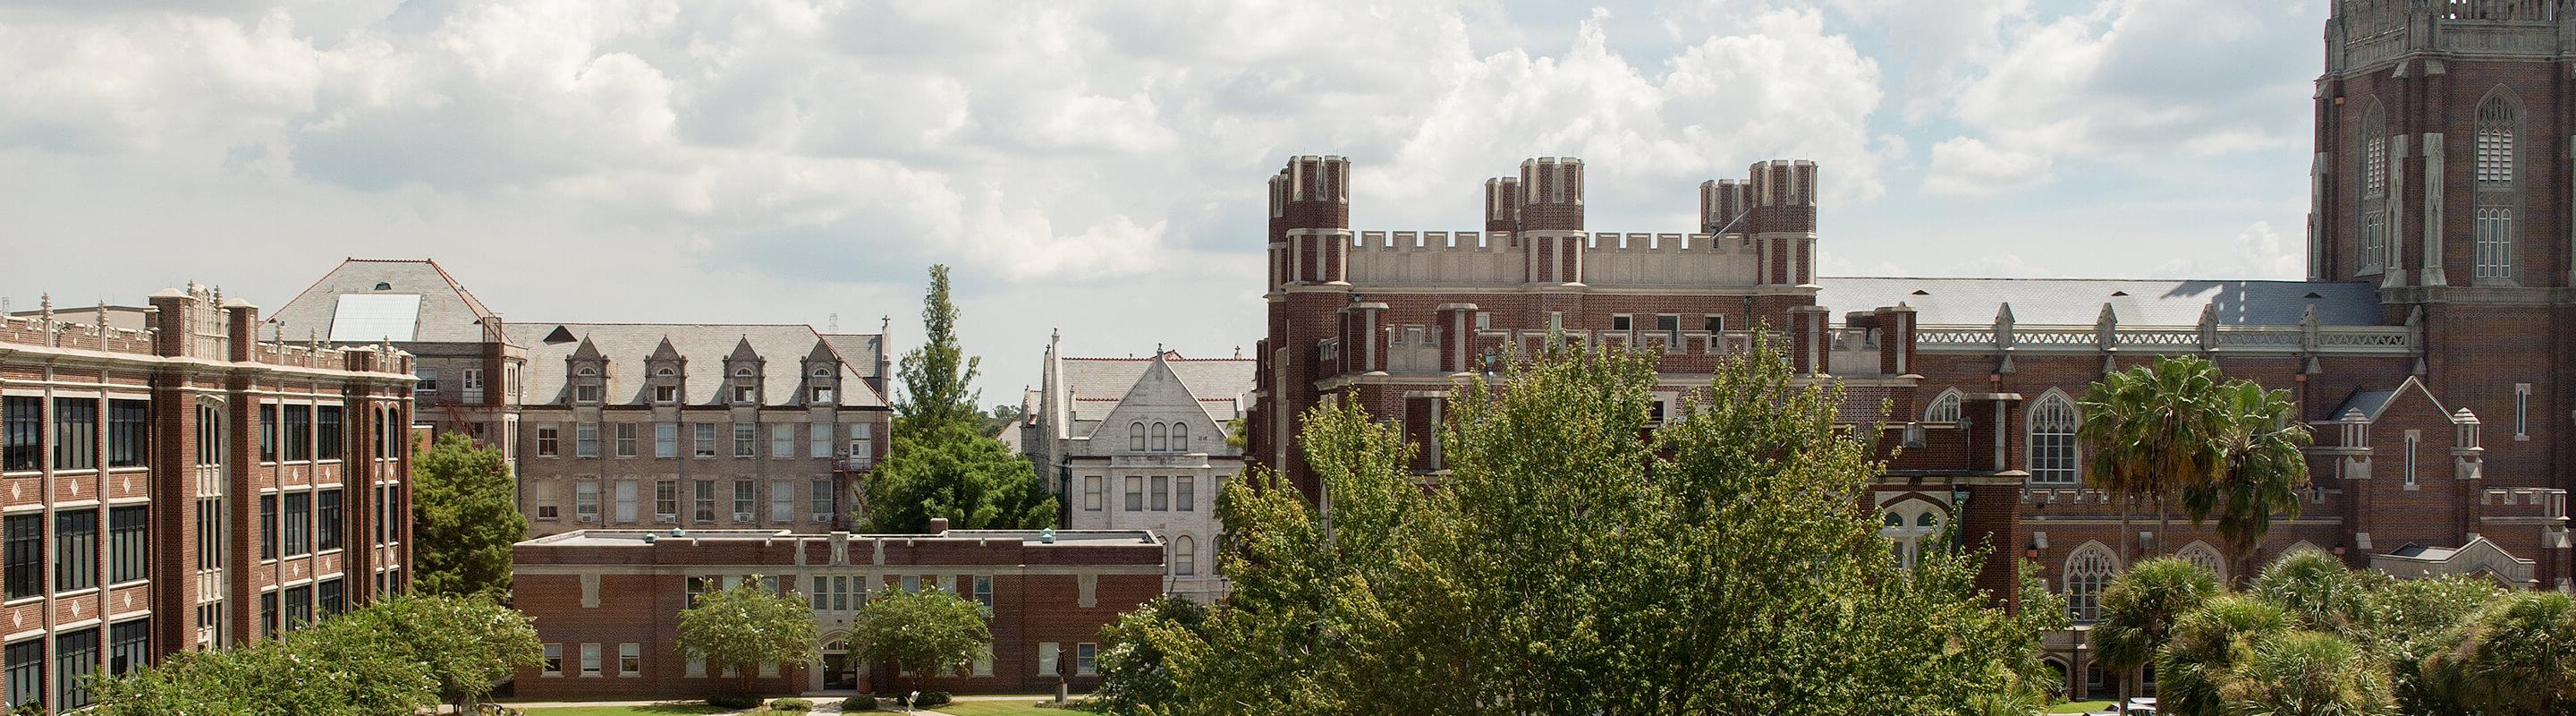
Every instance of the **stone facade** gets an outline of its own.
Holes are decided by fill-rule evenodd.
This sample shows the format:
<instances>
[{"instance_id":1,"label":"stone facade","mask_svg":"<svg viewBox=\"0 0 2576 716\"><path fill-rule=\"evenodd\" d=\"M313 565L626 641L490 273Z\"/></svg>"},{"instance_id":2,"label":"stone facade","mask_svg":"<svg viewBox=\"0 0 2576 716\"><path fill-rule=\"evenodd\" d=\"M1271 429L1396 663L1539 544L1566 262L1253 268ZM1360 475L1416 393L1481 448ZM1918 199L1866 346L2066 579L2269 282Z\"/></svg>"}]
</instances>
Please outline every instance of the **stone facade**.
<instances>
[{"instance_id":1,"label":"stone facade","mask_svg":"<svg viewBox=\"0 0 2576 716\"><path fill-rule=\"evenodd\" d=\"M1118 615L1161 595L1164 545L1154 533L1140 530L950 531L935 519L930 534L866 535L759 530L687 531L583 530L518 544L515 606L534 616L549 657L546 665L520 670L514 681L516 697L543 699L697 697L734 688L737 678L685 657L676 639L679 613L695 590L733 586L755 576L811 600L825 647L821 663L759 668L749 679L762 692L868 693L896 688L997 693L1052 692L1060 676L1076 691L1097 687L1098 632ZM848 631L868 592L884 587L945 589L989 605L994 655L954 674L897 677L888 666L863 664L849 654Z\"/></svg>"},{"instance_id":2,"label":"stone facade","mask_svg":"<svg viewBox=\"0 0 2576 716\"><path fill-rule=\"evenodd\" d=\"M1080 530L1145 529L1159 534L1168 547L1166 591L1211 604L1223 596L1227 586L1216 568L1216 537L1223 532L1214 510L1218 489L1242 472L1243 454L1227 442L1228 423L1242 415L1243 400L1252 388L1255 361L1247 359L1193 359L1159 349L1151 358L1076 358L1059 355L1060 342L1051 340L1045 358L1044 385L1027 404L1030 416L1019 429L1020 446L1062 504L1061 524Z\"/></svg>"},{"instance_id":3,"label":"stone facade","mask_svg":"<svg viewBox=\"0 0 2576 716\"><path fill-rule=\"evenodd\" d=\"M6 657L0 657L0 685L11 708L41 702L52 712L86 705L79 677L147 665L176 650L221 647L259 639L408 586L413 357L382 344L342 347L260 340L258 308L193 285L153 295L138 328L117 328L104 314L45 310L0 320L0 420L5 423L5 460L0 460L0 538L5 538Z\"/></svg>"}]
</instances>

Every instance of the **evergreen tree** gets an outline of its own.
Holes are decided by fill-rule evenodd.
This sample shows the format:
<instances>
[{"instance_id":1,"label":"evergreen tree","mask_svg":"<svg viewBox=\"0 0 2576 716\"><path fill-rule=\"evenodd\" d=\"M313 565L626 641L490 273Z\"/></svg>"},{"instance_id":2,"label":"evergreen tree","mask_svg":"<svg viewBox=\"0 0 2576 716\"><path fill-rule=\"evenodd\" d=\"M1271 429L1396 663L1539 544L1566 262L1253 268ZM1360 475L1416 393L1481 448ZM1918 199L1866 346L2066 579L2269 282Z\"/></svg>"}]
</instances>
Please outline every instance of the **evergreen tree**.
<instances>
[{"instance_id":1,"label":"evergreen tree","mask_svg":"<svg viewBox=\"0 0 2576 716\"><path fill-rule=\"evenodd\" d=\"M413 587L417 593L436 595L480 595L505 603L510 597L513 544L528 538L528 522L516 505L515 483L499 450L477 445L458 432L444 433L430 449L415 456L413 463L413 541L416 547Z\"/></svg>"},{"instance_id":2,"label":"evergreen tree","mask_svg":"<svg viewBox=\"0 0 2576 716\"><path fill-rule=\"evenodd\" d=\"M904 390L895 405L895 420L888 455L869 475L865 485L865 506L859 521L869 531L891 533L921 532L932 517L945 517L953 529L1038 529L1056 525L1056 499L1048 494L1029 461L1015 455L983 429L991 416L977 408L978 393L970 386L978 374L978 359L965 355L955 333L958 311L951 301L947 266L933 266L923 309L924 343L903 357L898 373Z\"/></svg>"}]
</instances>

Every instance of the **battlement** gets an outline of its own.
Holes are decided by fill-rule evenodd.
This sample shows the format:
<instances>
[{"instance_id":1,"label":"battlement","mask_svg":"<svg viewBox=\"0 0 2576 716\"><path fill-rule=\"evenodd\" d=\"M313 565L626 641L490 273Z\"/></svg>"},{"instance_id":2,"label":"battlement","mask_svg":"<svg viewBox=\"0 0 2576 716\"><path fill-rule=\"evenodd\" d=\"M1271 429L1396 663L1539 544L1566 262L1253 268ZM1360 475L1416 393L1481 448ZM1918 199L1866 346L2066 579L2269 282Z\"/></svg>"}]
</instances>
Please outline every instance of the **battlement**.
<instances>
[{"instance_id":1,"label":"battlement","mask_svg":"<svg viewBox=\"0 0 2576 716\"><path fill-rule=\"evenodd\" d=\"M1522 203L1521 180L1515 177L1497 177L1487 179L1485 183L1485 230L1489 232L1508 232L1514 230L1519 224Z\"/></svg>"},{"instance_id":2,"label":"battlement","mask_svg":"<svg viewBox=\"0 0 2576 716\"><path fill-rule=\"evenodd\" d=\"M2327 75L2371 69L2414 53L2433 53L2445 57L2547 58L2568 52L2569 44L2556 27L2570 10L2571 0L2338 0L2326 25Z\"/></svg>"},{"instance_id":3,"label":"battlement","mask_svg":"<svg viewBox=\"0 0 2576 716\"><path fill-rule=\"evenodd\" d=\"M1541 157L1522 161L1520 168L1520 229L1524 231L1582 231L1584 222L1583 167L1580 159L1569 157Z\"/></svg>"}]
</instances>

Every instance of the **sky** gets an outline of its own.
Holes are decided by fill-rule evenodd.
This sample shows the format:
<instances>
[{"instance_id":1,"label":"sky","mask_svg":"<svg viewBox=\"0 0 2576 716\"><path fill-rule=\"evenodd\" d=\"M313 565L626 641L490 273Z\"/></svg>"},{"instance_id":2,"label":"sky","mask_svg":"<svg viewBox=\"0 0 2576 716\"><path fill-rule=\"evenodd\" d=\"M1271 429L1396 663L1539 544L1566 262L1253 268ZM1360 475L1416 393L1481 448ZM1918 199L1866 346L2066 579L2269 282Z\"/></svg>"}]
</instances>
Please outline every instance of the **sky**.
<instances>
[{"instance_id":1,"label":"sky","mask_svg":"<svg viewBox=\"0 0 2576 716\"><path fill-rule=\"evenodd\" d=\"M2312 82L2320 71L2326 0L1727 0L1591 4L1472 0L1167 2L760 0L0 0L0 295L24 311L49 291L59 307L138 302L154 290L198 280L269 308L282 304L346 257L436 259L507 320L805 323L871 333L889 316L894 347L914 346L927 265L954 266L965 347L982 358L984 402L1002 404L1036 381L1051 330L1074 356L1232 356L1262 336L1264 181L1294 154L1341 154L1353 161L1352 222L1360 230L1477 230L1482 182L1538 155L1585 159L1590 229L1625 232L1695 231L1696 185L1778 157L1819 161L1822 271L1828 275L2197 278L2301 278Z\"/></svg>"}]
</instances>

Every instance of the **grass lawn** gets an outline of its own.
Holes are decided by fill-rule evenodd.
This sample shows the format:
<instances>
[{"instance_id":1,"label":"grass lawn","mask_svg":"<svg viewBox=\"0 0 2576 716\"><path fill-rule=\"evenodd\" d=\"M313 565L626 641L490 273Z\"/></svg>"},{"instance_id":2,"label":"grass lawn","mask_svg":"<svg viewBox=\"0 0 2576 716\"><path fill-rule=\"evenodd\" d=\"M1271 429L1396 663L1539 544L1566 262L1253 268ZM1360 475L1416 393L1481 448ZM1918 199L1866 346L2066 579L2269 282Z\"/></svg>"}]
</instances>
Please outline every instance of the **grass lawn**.
<instances>
[{"instance_id":1,"label":"grass lawn","mask_svg":"<svg viewBox=\"0 0 2576 716\"><path fill-rule=\"evenodd\" d=\"M1031 697L1025 700L975 701L958 701L931 709L956 716L1070 716L1091 713L1074 709L1040 708L1036 704L1043 700L1051 701L1051 697Z\"/></svg>"},{"instance_id":2,"label":"grass lawn","mask_svg":"<svg viewBox=\"0 0 2576 716\"><path fill-rule=\"evenodd\" d=\"M2048 708L2047 713L2054 714L2067 714L2104 711L2111 708L2112 702L2108 700L2097 700L2095 701L2082 701L2062 703Z\"/></svg>"},{"instance_id":3,"label":"grass lawn","mask_svg":"<svg viewBox=\"0 0 2576 716\"><path fill-rule=\"evenodd\" d=\"M669 716L687 714L704 714L721 713L727 710L701 704L658 704L642 706L578 706L526 709L525 713L531 716Z\"/></svg>"}]
</instances>

